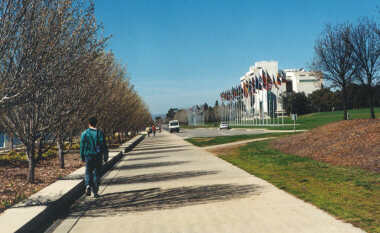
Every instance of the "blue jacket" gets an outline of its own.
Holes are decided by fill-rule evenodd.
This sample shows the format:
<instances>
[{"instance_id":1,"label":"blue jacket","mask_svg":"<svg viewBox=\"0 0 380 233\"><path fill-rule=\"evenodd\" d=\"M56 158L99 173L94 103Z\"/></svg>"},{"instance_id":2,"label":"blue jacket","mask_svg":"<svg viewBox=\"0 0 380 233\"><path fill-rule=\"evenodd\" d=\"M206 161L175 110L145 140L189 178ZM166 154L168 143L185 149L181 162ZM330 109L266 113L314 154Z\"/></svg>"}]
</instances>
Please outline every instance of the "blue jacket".
<instances>
[{"instance_id":1,"label":"blue jacket","mask_svg":"<svg viewBox=\"0 0 380 233\"><path fill-rule=\"evenodd\" d=\"M108 160L108 149L107 147L105 138L103 133L99 130L89 128L82 132L80 142L80 154L82 161L87 161L93 159L101 159L103 155L104 162ZM96 151L97 145L100 151L98 152Z\"/></svg>"}]
</instances>

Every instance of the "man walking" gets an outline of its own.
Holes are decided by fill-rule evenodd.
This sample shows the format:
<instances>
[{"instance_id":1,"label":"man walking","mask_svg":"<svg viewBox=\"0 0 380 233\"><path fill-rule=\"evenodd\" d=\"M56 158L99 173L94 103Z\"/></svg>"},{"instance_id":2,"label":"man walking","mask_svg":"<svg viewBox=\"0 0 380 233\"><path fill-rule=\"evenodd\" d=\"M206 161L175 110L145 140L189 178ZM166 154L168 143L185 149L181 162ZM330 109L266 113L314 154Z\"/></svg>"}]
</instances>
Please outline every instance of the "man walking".
<instances>
[{"instance_id":1,"label":"man walking","mask_svg":"<svg viewBox=\"0 0 380 233\"><path fill-rule=\"evenodd\" d=\"M156 128L154 124L153 123L152 128L153 136L155 136L156 132Z\"/></svg>"},{"instance_id":2,"label":"man walking","mask_svg":"<svg viewBox=\"0 0 380 233\"><path fill-rule=\"evenodd\" d=\"M86 194L90 197L92 191L96 199L98 197L98 193L100 181L100 171L102 167L102 160L103 158L105 163L108 159L108 150L104 136L104 135L101 131L96 129L97 120L94 116L89 119L89 128L82 132L81 136L80 145L80 153L82 161L86 163L85 178L86 190Z\"/></svg>"}]
</instances>

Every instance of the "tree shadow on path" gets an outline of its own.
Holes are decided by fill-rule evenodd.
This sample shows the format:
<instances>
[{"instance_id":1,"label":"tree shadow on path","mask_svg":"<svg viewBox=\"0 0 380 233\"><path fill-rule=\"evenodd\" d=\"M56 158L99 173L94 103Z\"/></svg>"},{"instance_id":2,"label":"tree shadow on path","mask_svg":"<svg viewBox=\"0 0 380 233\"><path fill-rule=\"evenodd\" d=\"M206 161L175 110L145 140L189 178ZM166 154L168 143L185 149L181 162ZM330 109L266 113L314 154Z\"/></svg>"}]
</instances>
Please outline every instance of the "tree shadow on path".
<instances>
[{"instance_id":1,"label":"tree shadow on path","mask_svg":"<svg viewBox=\"0 0 380 233\"><path fill-rule=\"evenodd\" d=\"M156 146L142 146L134 149L133 151L143 151L158 150L173 149L180 148L189 147L189 145L177 145L173 146L165 145L160 146L154 145Z\"/></svg>"},{"instance_id":2,"label":"tree shadow on path","mask_svg":"<svg viewBox=\"0 0 380 233\"><path fill-rule=\"evenodd\" d=\"M135 212L146 211L160 209L169 209L192 205L203 204L213 202L230 200L232 199L248 197L256 193L257 195L260 187L255 185L216 184L218 185L194 186L165 189L156 188L112 193L102 195L98 199L88 200L80 203L71 210L70 217L77 217L81 216L88 217L103 217L130 213Z\"/></svg>"},{"instance_id":3,"label":"tree shadow on path","mask_svg":"<svg viewBox=\"0 0 380 233\"><path fill-rule=\"evenodd\" d=\"M139 175L128 177L119 177L111 179L103 179L101 184L108 185L132 184L137 183L147 183L165 181L179 179L196 177L208 175L211 175L219 173L218 171L187 171L183 172L176 172L162 173L158 173Z\"/></svg>"},{"instance_id":4,"label":"tree shadow on path","mask_svg":"<svg viewBox=\"0 0 380 233\"><path fill-rule=\"evenodd\" d=\"M114 170L134 169L141 169L158 167L169 166L179 165L182 164L190 162L188 161L175 161L171 162L163 162L147 163L135 164L127 165L123 165L115 167Z\"/></svg>"},{"instance_id":5,"label":"tree shadow on path","mask_svg":"<svg viewBox=\"0 0 380 233\"><path fill-rule=\"evenodd\" d=\"M185 151L190 150L188 149L169 149L167 150L148 151L134 151L126 154L127 156L131 156L146 155L156 154L163 153L169 153Z\"/></svg>"},{"instance_id":6,"label":"tree shadow on path","mask_svg":"<svg viewBox=\"0 0 380 233\"><path fill-rule=\"evenodd\" d=\"M150 156L148 157L143 157L139 158L127 159L127 161L135 161L148 160L161 159L159 158L169 157L167 156Z\"/></svg>"}]
</instances>

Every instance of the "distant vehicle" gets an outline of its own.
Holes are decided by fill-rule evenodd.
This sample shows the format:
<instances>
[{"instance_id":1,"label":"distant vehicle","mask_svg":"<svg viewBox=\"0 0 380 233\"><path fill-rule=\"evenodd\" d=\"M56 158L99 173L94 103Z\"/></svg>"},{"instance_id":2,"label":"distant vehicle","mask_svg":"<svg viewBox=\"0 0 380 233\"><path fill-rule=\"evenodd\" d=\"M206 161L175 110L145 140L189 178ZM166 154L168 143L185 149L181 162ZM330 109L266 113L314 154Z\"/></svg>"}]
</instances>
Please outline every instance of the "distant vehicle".
<instances>
[{"instance_id":1,"label":"distant vehicle","mask_svg":"<svg viewBox=\"0 0 380 233\"><path fill-rule=\"evenodd\" d=\"M173 121L169 121L169 131L170 133L175 132L177 132L177 134L180 130L180 128L178 120L171 120Z\"/></svg>"},{"instance_id":2,"label":"distant vehicle","mask_svg":"<svg viewBox=\"0 0 380 233\"><path fill-rule=\"evenodd\" d=\"M228 123L226 122L221 122L219 128L220 129L229 129L230 128Z\"/></svg>"}]
</instances>

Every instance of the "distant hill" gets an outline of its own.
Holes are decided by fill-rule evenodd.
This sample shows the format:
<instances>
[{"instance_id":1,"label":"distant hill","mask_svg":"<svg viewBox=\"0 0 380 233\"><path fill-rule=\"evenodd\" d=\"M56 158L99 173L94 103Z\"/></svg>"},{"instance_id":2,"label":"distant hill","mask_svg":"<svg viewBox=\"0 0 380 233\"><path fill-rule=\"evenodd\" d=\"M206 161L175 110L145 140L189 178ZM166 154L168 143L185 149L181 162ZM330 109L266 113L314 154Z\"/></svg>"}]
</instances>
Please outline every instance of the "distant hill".
<instances>
[{"instance_id":1,"label":"distant hill","mask_svg":"<svg viewBox=\"0 0 380 233\"><path fill-rule=\"evenodd\" d=\"M341 121L325 125L304 133L278 139L272 142L273 146L280 151L290 154L295 154L301 156L310 157L316 160L330 163L336 165L358 167L380 173L380 119L357 119L355 120Z\"/></svg>"}]
</instances>

